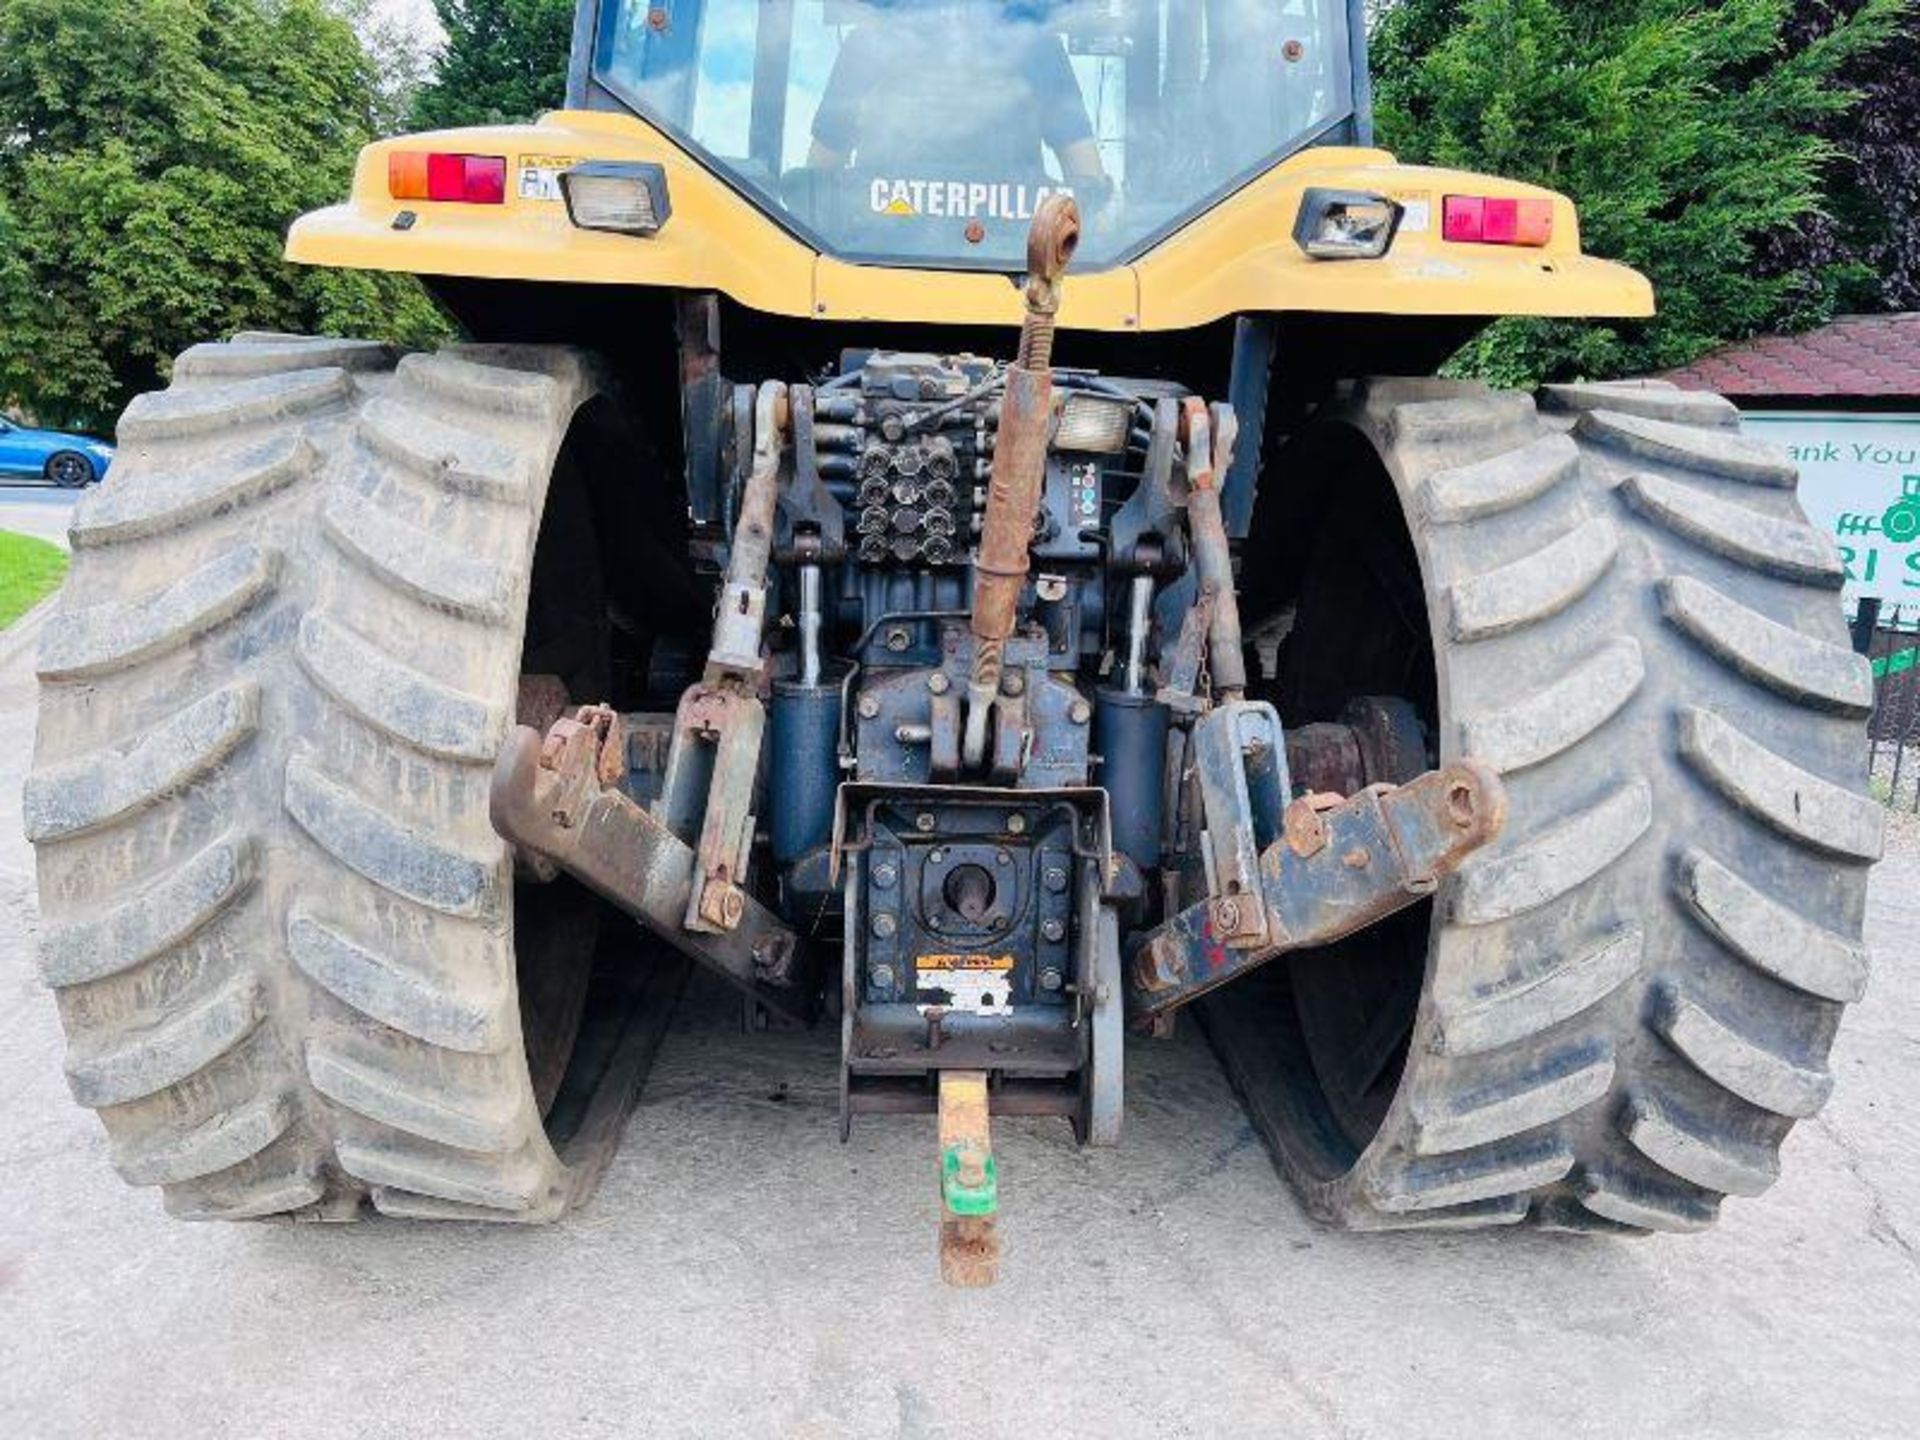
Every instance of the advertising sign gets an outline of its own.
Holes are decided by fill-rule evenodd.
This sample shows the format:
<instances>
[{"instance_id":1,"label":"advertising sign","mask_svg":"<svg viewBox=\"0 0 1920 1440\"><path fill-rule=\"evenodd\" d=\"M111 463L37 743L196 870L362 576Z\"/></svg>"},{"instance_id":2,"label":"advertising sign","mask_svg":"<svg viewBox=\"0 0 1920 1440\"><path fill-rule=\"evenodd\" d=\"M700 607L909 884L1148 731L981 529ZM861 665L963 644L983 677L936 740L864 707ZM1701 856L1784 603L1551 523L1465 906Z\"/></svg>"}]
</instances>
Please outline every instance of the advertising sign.
<instances>
[{"instance_id":1,"label":"advertising sign","mask_svg":"<svg viewBox=\"0 0 1920 1440\"><path fill-rule=\"evenodd\" d=\"M1863 596L1875 596L1890 604L1920 604L1920 414L1849 414L1829 412L1755 412L1742 415L1747 432L1784 448L1801 467L1800 502L1814 524L1834 537L1847 571L1846 600L1849 605Z\"/></svg>"}]
</instances>

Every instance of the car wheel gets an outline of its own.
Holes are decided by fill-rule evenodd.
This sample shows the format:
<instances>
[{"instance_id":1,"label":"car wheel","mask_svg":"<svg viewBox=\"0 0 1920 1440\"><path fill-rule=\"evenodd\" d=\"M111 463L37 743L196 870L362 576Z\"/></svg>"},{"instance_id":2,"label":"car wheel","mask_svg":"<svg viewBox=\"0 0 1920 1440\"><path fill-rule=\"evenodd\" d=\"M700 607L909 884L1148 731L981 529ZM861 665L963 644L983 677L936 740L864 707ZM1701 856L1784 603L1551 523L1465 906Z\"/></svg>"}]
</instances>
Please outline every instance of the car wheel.
<instances>
[{"instance_id":1,"label":"car wheel","mask_svg":"<svg viewBox=\"0 0 1920 1440\"><path fill-rule=\"evenodd\" d=\"M90 484L97 478L90 461L81 453L70 451L61 451L50 457L43 470L47 479L64 488L78 489Z\"/></svg>"}]
</instances>

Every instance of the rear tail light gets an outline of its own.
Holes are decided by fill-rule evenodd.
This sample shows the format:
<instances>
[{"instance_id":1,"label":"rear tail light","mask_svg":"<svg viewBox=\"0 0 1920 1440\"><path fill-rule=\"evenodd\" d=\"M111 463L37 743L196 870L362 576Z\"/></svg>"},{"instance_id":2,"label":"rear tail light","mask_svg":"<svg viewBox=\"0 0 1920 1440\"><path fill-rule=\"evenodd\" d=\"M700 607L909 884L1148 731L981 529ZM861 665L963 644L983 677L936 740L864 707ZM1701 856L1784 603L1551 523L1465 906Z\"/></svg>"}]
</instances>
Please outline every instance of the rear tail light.
<instances>
[{"instance_id":1,"label":"rear tail light","mask_svg":"<svg viewBox=\"0 0 1920 1440\"><path fill-rule=\"evenodd\" d=\"M503 204L505 199L506 157L434 152L390 152L389 157L389 194L397 200L424 200L473 204Z\"/></svg>"},{"instance_id":2,"label":"rear tail light","mask_svg":"<svg viewBox=\"0 0 1920 1440\"><path fill-rule=\"evenodd\" d=\"M1443 238L1451 242L1543 247L1551 242L1553 230L1553 201L1545 199L1448 195L1443 200Z\"/></svg>"}]
</instances>

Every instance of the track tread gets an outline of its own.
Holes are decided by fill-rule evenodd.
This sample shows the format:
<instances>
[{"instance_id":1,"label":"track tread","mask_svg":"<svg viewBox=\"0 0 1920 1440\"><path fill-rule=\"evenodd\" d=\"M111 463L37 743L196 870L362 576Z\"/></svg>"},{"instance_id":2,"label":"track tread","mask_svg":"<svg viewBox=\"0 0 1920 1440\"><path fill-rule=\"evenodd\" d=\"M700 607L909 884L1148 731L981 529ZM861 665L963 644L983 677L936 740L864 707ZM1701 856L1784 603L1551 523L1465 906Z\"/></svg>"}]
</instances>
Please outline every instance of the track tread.
<instances>
[{"instance_id":1,"label":"track tread","mask_svg":"<svg viewBox=\"0 0 1920 1440\"><path fill-rule=\"evenodd\" d=\"M206 343L191 347L176 359L172 373L175 384L253 378L319 367L334 368L351 372L391 368L396 353L387 345L371 341L317 337L263 337L250 343Z\"/></svg>"},{"instance_id":2,"label":"track tread","mask_svg":"<svg viewBox=\"0 0 1920 1440\"><path fill-rule=\"evenodd\" d=\"M160 588L131 598L62 611L49 618L42 632L37 667L41 680L56 681L99 678L183 647L204 636L264 598L277 582L283 556L272 548L241 544Z\"/></svg>"},{"instance_id":3,"label":"track tread","mask_svg":"<svg viewBox=\"0 0 1920 1440\"><path fill-rule=\"evenodd\" d=\"M269 1168L260 1166L260 1157L243 1165L250 1173L239 1177L226 1172L166 1187L164 1205L167 1214L176 1219L194 1221L262 1219L296 1213L325 1202L330 1192L325 1180L310 1166L301 1161Z\"/></svg>"},{"instance_id":4,"label":"track tread","mask_svg":"<svg viewBox=\"0 0 1920 1440\"><path fill-rule=\"evenodd\" d=\"M123 449L106 481L88 492L76 507L68 538L78 551L166 535L258 502L314 474L320 464L317 450L305 435L280 435L253 445L228 449L188 466L161 467Z\"/></svg>"},{"instance_id":5,"label":"track tread","mask_svg":"<svg viewBox=\"0 0 1920 1440\"><path fill-rule=\"evenodd\" d=\"M1616 1066L1612 1053L1590 1047L1552 1055L1538 1067L1477 1094L1446 1098L1424 1097L1412 1106L1410 1147L1417 1155L1438 1155L1486 1145L1552 1124L1607 1095L1612 1086Z\"/></svg>"},{"instance_id":6,"label":"track tread","mask_svg":"<svg viewBox=\"0 0 1920 1440\"><path fill-rule=\"evenodd\" d=\"M159 1130L143 1134L138 1140L112 1146L111 1161L123 1180L132 1185L175 1184L204 1177L249 1160L283 1136L297 1117L295 1100L284 1091L266 1091L181 1131Z\"/></svg>"},{"instance_id":7,"label":"track tread","mask_svg":"<svg viewBox=\"0 0 1920 1440\"><path fill-rule=\"evenodd\" d=\"M1648 1095L1632 1099L1623 1109L1620 1123L1624 1135L1646 1158L1667 1171L1706 1190L1749 1197L1764 1193L1778 1178L1778 1159L1770 1148L1713 1131L1701 1122L1681 1120L1677 1111Z\"/></svg>"},{"instance_id":8,"label":"track tread","mask_svg":"<svg viewBox=\"0 0 1920 1440\"><path fill-rule=\"evenodd\" d=\"M524 370L484 362L457 351L407 356L400 363L398 373L401 381L434 397L486 414L536 420L548 419L557 403L561 387L555 377L537 370ZM483 355L491 353L484 347L470 347L470 354Z\"/></svg>"},{"instance_id":9,"label":"track tread","mask_svg":"<svg viewBox=\"0 0 1920 1440\"><path fill-rule=\"evenodd\" d=\"M188 1078L220 1058L250 1034L266 1015L263 986L250 973L235 974L212 991L153 1024L133 1030L106 1048L70 1046L65 1064L69 1087L78 1103L93 1109L143 1099Z\"/></svg>"},{"instance_id":10,"label":"track tread","mask_svg":"<svg viewBox=\"0 0 1920 1440\"><path fill-rule=\"evenodd\" d=\"M1610 568L1617 554L1618 536L1611 520L1593 516L1538 551L1490 571L1456 580L1447 593L1451 632L1458 641L1484 640L1550 619L1586 594Z\"/></svg>"},{"instance_id":11,"label":"track tread","mask_svg":"<svg viewBox=\"0 0 1920 1440\"><path fill-rule=\"evenodd\" d=\"M446 1063L434 1077L392 1072L372 1050L357 1056L338 1045L317 1038L308 1043L306 1058L308 1074L316 1088L340 1105L391 1128L428 1141L467 1151L492 1152L508 1149L517 1136L517 1112L488 1106L484 1098L460 1095Z\"/></svg>"},{"instance_id":12,"label":"track tread","mask_svg":"<svg viewBox=\"0 0 1920 1440\"><path fill-rule=\"evenodd\" d=\"M1527 1218L1541 1228L1616 1235L1695 1231L1712 1223L1725 1195L1757 1195L1778 1175L1780 1139L1827 1098L1836 1005L1859 998L1867 980L1863 865L1879 855L1881 814L1853 773L1872 682L1846 643L1835 594L1844 576L1832 545L1798 511L1785 458L1740 433L1738 412L1718 398L1638 383L1550 387L1532 424L1515 423L1516 400L1456 385L1395 381L1362 383L1327 423L1352 426L1374 446L1412 524L1439 652L1441 759L1477 756L1507 776L1508 830L1443 883L1399 1089L1381 1111L1321 1111L1296 1067L1322 1065L1303 1014L1276 1056L1237 1066L1239 1083L1304 1087L1256 1110L1314 1213L1366 1231L1434 1213L1467 1225ZM1320 649L1303 651L1304 694L1326 688ZM1237 1048L1253 1031L1222 1027Z\"/></svg>"},{"instance_id":13,"label":"track tread","mask_svg":"<svg viewBox=\"0 0 1920 1440\"><path fill-rule=\"evenodd\" d=\"M1637 472L1623 479L1619 490L1637 512L1675 534L1712 553L1756 571L1792 581L1838 590L1843 585L1846 572L1832 543L1804 521L1772 516L1658 475Z\"/></svg>"},{"instance_id":14,"label":"track tread","mask_svg":"<svg viewBox=\"0 0 1920 1440\"><path fill-rule=\"evenodd\" d=\"M1595 1215L1623 1225L1671 1233L1694 1233L1710 1227L1718 1215L1718 1199L1706 1192L1654 1185L1638 1178L1590 1170L1582 1176L1579 1194L1580 1203Z\"/></svg>"},{"instance_id":15,"label":"track tread","mask_svg":"<svg viewBox=\"0 0 1920 1440\"><path fill-rule=\"evenodd\" d=\"M1683 853L1677 873L1677 889L1690 914L1731 952L1781 982L1810 995L1833 1001L1852 1002L1863 998L1871 966L1867 946L1815 924L1788 905L1774 899L1695 846Z\"/></svg>"},{"instance_id":16,"label":"track tread","mask_svg":"<svg viewBox=\"0 0 1920 1440\"><path fill-rule=\"evenodd\" d=\"M92 982L133 969L185 943L233 906L253 886L258 868L258 850L250 836L225 838L207 846L132 897L96 913L43 926L39 964L42 978L55 989Z\"/></svg>"},{"instance_id":17,"label":"track tread","mask_svg":"<svg viewBox=\"0 0 1920 1440\"><path fill-rule=\"evenodd\" d=\"M1532 836L1518 839L1510 848L1471 859L1458 873L1452 908L1453 919L1467 926L1508 920L1551 903L1601 874L1646 834L1653 821L1653 800L1647 781L1635 777L1586 808Z\"/></svg>"},{"instance_id":18,"label":"track tread","mask_svg":"<svg viewBox=\"0 0 1920 1440\"><path fill-rule=\"evenodd\" d=\"M1792 489L1799 479L1796 466L1776 447L1721 425L1703 426L1643 417L1607 409L1596 409L1582 413L1576 427L1579 434L1596 443L1636 457L1672 465L1701 474L1772 488Z\"/></svg>"},{"instance_id":19,"label":"track tread","mask_svg":"<svg viewBox=\"0 0 1920 1440\"><path fill-rule=\"evenodd\" d=\"M1453 1003L1436 999L1433 1047L1437 1053L1456 1057L1483 1054L1523 1040L1592 1009L1640 973L1644 960L1644 934L1638 926L1628 925L1571 960L1565 960L1541 973Z\"/></svg>"},{"instance_id":20,"label":"track tread","mask_svg":"<svg viewBox=\"0 0 1920 1440\"><path fill-rule=\"evenodd\" d=\"M491 624L504 623L510 603L506 578L497 564L458 552L426 532L408 524L351 490L337 490L327 498L322 521L327 535L341 551L390 588L432 607L463 618Z\"/></svg>"},{"instance_id":21,"label":"track tread","mask_svg":"<svg viewBox=\"0 0 1920 1440\"><path fill-rule=\"evenodd\" d=\"M396 1211L527 1221L553 1219L575 1195L574 1176L550 1144L521 1042L507 850L484 824L484 772L506 724L546 483L576 410L601 384L596 366L569 351L486 346L398 363L379 344L252 333L181 356L170 389L130 407L113 476L76 508L74 576L46 631L39 750L22 807L40 852L44 974L59 990L71 1089L100 1113L113 1159L130 1181L161 1186L168 1213L187 1218L352 1219L373 1189Z\"/></svg>"},{"instance_id":22,"label":"track tread","mask_svg":"<svg viewBox=\"0 0 1920 1440\"><path fill-rule=\"evenodd\" d=\"M1699 579L1674 575L1660 584L1662 611L1668 621L1741 675L1794 702L1846 715L1864 717L1872 712L1873 680L1869 662L1854 652L1772 620Z\"/></svg>"},{"instance_id":23,"label":"track tread","mask_svg":"<svg viewBox=\"0 0 1920 1440\"><path fill-rule=\"evenodd\" d=\"M1600 409L1626 416L1675 424L1730 428L1739 426L1739 409L1720 395L1640 383L1588 382L1544 386L1540 393L1541 409L1575 416Z\"/></svg>"},{"instance_id":24,"label":"track tread","mask_svg":"<svg viewBox=\"0 0 1920 1440\"><path fill-rule=\"evenodd\" d=\"M256 732L261 701L257 683L249 680L234 683L186 706L139 736L35 771L24 786L23 805L28 839L38 844L82 836L161 803L215 769Z\"/></svg>"},{"instance_id":25,"label":"track tread","mask_svg":"<svg viewBox=\"0 0 1920 1440\"><path fill-rule=\"evenodd\" d=\"M1366 1186L1377 1206L1388 1212L1421 1211L1513 1196L1563 1179L1574 1167L1576 1159L1570 1148L1556 1136L1546 1135L1518 1143L1490 1146L1482 1150L1410 1160L1370 1178Z\"/></svg>"},{"instance_id":26,"label":"track tread","mask_svg":"<svg viewBox=\"0 0 1920 1440\"><path fill-rule=\"evenodd\" d=\"M226 382L173 388L136 397L119 421L117 434L121 447L222 436L252 425L302 416L346 404L352 394L352 384L346 372L334 367L319 367Z\"/></svg>"},{"instance_id":27,"label":"track tread","mask_svg":"<svg viewBox=\"0 0 1920 1440\"><path fill-rule=\"evenodd\" d=\"M1786 760L1715 713L1699 707L1686 707L1680 713L1679 750L1686 765L1726 798L1788 838L1847 859L1871 862L1881 857L1885 810L1869 796L1823 779Z\"/></svg>"},{"instance_id":28,"label":"track tread","mask_svg":"<svg viewBox=\"0 0 1920 1440\"><path fill-rule=\"evenodd\" d=\"M1466 718L1462 723L1462 749L1507 775L1540 764L1578 745L1630 703L1646 678L1642 648L1632 637L1619 636L1595 648L1564 673L1504 709Z\"/></svg>"},{"instance_id":29,"label":"track tread","mask_svg":"<svg viewBox=\"0 0 1920 1440\"><path fill-rule=\"evenodd\" d=\"M1826 1067L1807 1065L1751 1036L1742 1033L1668 982L1656 987L1652 1026L1710 1080L1751 1104L1780 1115L1802 1118L1815 1114L1829 1097L1834 1080Z\"/></svg>"},{"instance_id":30,"label":"track tread","mask_svg":"<svg viewBox=\"0 0 1920 1440\"><path fill-rule=\"evenodd\" d=\"M325 773L303 754L295 754L287 764L284 796L288 812L310 838L341 864L391 893L453 917L487 917L497 909L495 866L487 860L463 854L397 822L382 808Z\"/></svg>"},{"instance_id":31,"label":"track tread","mask_svg":"<svg viewBox=\"0 0 1920 1440\"><path fill-rule=\"evenodd\" d=\"M295 651L310 678L345 708L399 741L429 755L481 764L491 763L506 729L503 713L478 698L440 684L390 657L381 646L317 613L303 618Z\"/></svg>"},{"instance_id":32,"label":"track tread","mask_svg":"<svg viewBox=\"0 0 1920 1440\"><path fill-rule=\"evenodd\" d=\"M519 1154L503 1162L423 1143L368 1143L344 1139L336 1147L343 1168L376 1189L394 1189L498 1211L519 1212L533 1208L547 1177L532 1154Z\"/></svg>"},{"instance_id":33,"label":"track tread","mask_svg":"<svg viewBox=\"0 0 1920 1440\"><path fill-rule=\"evenodd\" d=\"M363 443L377 456L421 478L455 492L494 501L513 502L525 499L530 479L521 453L513 446L481 433L445 422L396 395L383 395L368 401L361 413L358 432Z\"/></svg>"},{"instance_id":34,"label":"track tread","mask_svg":"<svg viewBox=\"0 0 1920 1440\"><path fill-rule=\"evenodd\" d=\"M440 1048L465 1053L495 1052L509 1043L511 1022L506 987L477 993L471 984L455 986L415 973L390 956L348 937L344 932L296 906L289 920L287 942L290 955L308 978L345 1005L397 1031Z\"/></svg>"},{"instance_id":35,"label":"track tread","mask_svg":"<svg viewBox=\"0 0 1920 1440\"><path fill-rule=\"evenodd\" d=\"M1495 392L1491 405L1486 394L1463 386L1459 394L1413 399L1392 406L1392 424L1396 434L1409 443L1417 444L1481 438L1491 431L1511 430L1530 425L1534 417L1531 399L1520 392Z\"/></svg>"},{"instance_id":36,"label":"track tread","mask_svg":"<svg viewBox=\"0 0 1920 1440\"><path fill-rule=\"evenodd\" d=\"M1461 523L1512 510L1544 495L1571 475L1579 467L1579 447L1566 435L1552 434L1539 437L1524 448L1435 473L1427 481L1421 495L1429 517L1436 523Z\"/></svg>"}]
</instances>

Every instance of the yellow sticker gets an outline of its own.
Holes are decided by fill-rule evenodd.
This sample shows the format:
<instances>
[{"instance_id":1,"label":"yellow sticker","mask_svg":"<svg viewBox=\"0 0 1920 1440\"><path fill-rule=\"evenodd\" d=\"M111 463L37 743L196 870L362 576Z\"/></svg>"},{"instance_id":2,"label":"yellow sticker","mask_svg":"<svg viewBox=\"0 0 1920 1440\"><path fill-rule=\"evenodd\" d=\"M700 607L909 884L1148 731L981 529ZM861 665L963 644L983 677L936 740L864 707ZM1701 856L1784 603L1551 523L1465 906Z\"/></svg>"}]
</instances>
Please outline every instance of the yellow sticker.
<instances>
[{"instance_id":1,"label":"yellow sticker","mask_svg":"<svg viewBox=\"0 0 1920 1440\"><path fill-rule=\"evenodd\" d=\"M919 970L952 970L1006 972L1013 970L1015 961L1011 954L998 955L954 953L920 956L915 963Z\"/></svg>"}]
</instances>

